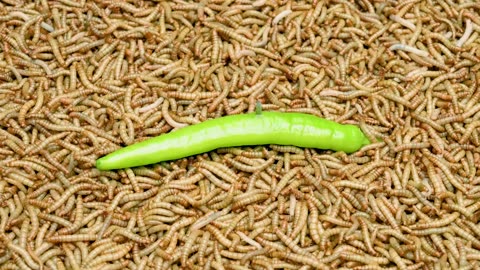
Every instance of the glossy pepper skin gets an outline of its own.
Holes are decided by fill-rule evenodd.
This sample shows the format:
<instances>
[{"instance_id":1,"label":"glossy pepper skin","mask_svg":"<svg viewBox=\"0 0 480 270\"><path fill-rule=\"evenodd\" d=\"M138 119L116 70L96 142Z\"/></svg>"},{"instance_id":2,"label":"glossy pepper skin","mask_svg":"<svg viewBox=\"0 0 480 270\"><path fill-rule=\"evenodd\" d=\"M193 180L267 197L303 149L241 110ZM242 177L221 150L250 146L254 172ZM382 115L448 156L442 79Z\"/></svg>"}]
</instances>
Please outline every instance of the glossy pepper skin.
<instances>
[{"instance_id":1,"label":"glossy pepper skin","mask_svg":"<svg viewBox=\"0 0 480 270\"><path fill-rule=\"evenodd\" d=\"M108 170L142 166L170 160L174 160L211 151L218 148L239 146L276 144L277 145L290 145L300 147L340 151L351 153L370 143L359 127L352 125L344 125L309 114L280 112L261 112L227 116L205 121L201 123L185 127L172 132L131 145L113 152L97 160L96 167L100 170Z\"/></svg>"}]
</instances>

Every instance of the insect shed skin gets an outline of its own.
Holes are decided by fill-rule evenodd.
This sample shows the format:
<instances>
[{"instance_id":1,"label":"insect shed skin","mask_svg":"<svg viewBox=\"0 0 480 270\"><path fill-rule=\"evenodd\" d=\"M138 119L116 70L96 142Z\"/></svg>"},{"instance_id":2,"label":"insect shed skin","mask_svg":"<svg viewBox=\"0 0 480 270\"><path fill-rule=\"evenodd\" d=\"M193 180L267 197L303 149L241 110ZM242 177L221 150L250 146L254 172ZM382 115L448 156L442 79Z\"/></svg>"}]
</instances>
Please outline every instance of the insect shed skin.
<instances>
[{"instance_id":1,"label":"insect shed skin","mask_svg":"<svg viewBox=\"0 0 480 270\"><path fill-rule=\"evenodd\" d=\"M174 160L211 151L219 148L252 145L291 145L299 147L339 151L351 153L370 143L360 128L354 125L344 125L309 114L299 113L269 112L263 112L259 114L253 113L227 116L205 121L201 123L181 128L173 132L155 137L120 149L101 158L96 161L96 168L100 170L112 170L147 165L170 160Z\"/></svg>"}]
</instances>

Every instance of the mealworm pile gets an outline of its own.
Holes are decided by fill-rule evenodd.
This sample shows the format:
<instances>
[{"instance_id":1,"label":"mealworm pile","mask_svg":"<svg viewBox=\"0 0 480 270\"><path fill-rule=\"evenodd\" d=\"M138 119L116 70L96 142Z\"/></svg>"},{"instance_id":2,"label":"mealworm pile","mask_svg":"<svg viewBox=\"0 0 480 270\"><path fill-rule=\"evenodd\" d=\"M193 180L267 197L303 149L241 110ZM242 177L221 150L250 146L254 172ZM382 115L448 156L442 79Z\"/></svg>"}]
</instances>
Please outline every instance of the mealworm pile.
<instances>
[{"instance_id":1,"label":"mealworm pile","mask_svg":"<svg viewBox=\"0 0 480 270\"><path fill-rule=\"evenodd\" d=\"M480 38L480 5L474 0L349 1L345 0L256 0L146 1L2 0L0 10L0 269L215 269L480 269L480 173ZM95 159L127 145L209 119L254 111L258 101L265 110L309 113L341 123L358 125L373 143L352 154L275 145L221 149L209 153L150 166L112 171L96 171Z\"/></svg>"}]
</instances>

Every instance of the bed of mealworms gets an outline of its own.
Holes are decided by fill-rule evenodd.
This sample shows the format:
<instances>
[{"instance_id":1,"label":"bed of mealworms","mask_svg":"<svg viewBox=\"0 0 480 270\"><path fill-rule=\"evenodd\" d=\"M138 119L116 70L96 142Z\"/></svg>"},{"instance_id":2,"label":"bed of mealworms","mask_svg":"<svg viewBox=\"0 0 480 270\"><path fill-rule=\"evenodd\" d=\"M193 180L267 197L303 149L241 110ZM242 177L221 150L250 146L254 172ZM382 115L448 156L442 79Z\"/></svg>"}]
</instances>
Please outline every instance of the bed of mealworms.
<instances>
[{"instance_id":1,"label":"bed of mealworms","mask_svg":"<svg viewBox=\"0 0 480 270\"><path fill-rule=\"evenodd\" d=\"M0 6L0 269L236 269L480 269L480 103L480 5L474 0L377 0L204 0L198 1L34 0L2 0ZM254 112L257 100L265 110L305 112L342 123L359 125L373 143L352 154L272 145L223 149L185 159L138 168L100 172L94 168L96 159L119 148L182 127L226 115Z\"/></svg>"}]
</instances>

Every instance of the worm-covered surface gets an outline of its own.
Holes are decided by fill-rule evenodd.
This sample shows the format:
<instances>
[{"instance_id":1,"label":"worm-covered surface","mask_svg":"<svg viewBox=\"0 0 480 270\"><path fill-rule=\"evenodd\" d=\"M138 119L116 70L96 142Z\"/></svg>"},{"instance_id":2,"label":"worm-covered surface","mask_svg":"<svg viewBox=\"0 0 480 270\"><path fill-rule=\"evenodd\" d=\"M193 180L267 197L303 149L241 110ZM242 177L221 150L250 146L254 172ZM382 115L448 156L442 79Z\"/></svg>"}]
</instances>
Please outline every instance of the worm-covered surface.
<instances>
[{"instance_id":1,"label":"worm-covered surface","mask_svg":"<svg viewBox=\"0 0 480 270\"><path fill-rule=\"evenodd\" d=\"M397 269L478 269L480 265L480 172L480 91L478 84L480 77L480 6L475 0L337 1L232 0L172 1L144 1L2 0L0 8L0 269L13 269ZM255 111L255 103L260 100L265 110L305 112L342 123L358 124L374 143L353 154L275 146L224 149L185 159L138 168L101 172L94 169L95 159L119 148L179 128L221 116Z\"/></svg>"}]
</instances>

